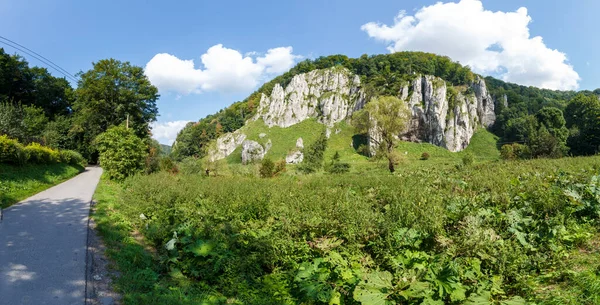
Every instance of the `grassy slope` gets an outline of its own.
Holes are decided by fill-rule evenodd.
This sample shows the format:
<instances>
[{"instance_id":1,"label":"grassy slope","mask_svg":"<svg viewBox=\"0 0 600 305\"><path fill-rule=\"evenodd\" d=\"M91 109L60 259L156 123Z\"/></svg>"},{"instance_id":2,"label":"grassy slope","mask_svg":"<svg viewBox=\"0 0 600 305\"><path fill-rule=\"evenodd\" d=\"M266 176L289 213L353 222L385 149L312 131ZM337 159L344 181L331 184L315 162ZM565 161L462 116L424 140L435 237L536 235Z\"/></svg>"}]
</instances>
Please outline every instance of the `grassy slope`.
<instances>
[{"instance_id":1,"label":"grassy slope","mask_svg":"<svg viewBox=\"0 0 600 305\"><path fill-rule=\"evenodd\" d=\"M74 176L83 171L83 167L61 164L41 165L35 165L15 166L0 164L0 207L5 208L30 196L66 180Z\"/></svg>"},{"instance_id":2,"label":"grassy slope","mask_svg":"<svg viewBox=\"0 0 600 305\"><path fill-rule=\"evenodd\" d=\"M400 142L397 148L407 161L405 165L411 167L419 167L426 163L432 163L447 166L458 164L465 153L474 154L476 162L498 160L500 155L496 145L497 137L481 127L474 135L468 148L461 152L455 153L429 143ZM274 160L280 160L285 159L286 155L295 149L296 140L301 137L306 147L316 140L325 127L314 119L310 119L286 128L266 126L261 120L251 122L242 128L241 132L245 133L248 139L264 144L270 139L273 144L266 156ZM353 145L353 136L355 135L353 127L345 122L340 122L331 128L331 134L325 156L327 161L338 151L342 161L350 163L353 169L360 172L374 168L368 158L357 153ZM228 164L232 165L241 163L241 147L239 147L226 159ZM430 154L430 160L418 162L425 151ZM267 135L262 138L258 136L263 133ZM382 163L377 168L386 166Z\"/></svg>"}]
</instances>

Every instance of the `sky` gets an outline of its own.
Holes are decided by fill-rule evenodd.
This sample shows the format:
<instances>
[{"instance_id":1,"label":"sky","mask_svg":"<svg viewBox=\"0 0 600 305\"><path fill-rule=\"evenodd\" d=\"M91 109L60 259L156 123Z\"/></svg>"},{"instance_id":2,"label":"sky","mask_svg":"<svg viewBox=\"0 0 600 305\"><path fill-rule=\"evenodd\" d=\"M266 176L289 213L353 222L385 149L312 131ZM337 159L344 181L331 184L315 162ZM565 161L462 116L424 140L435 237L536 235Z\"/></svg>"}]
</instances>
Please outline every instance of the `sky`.
<instances>
[{"instance_id":1,"label":"sky","mask_svg":"<svg viewBox=\"0 0 600 305\"><path fill-rule=\"evenodd\" d=\"M363 54L380 54L401 51L425 51L449 56L454 60L470 66L476 72L520 84L552 89L571 90L594 89L600 87L600 41L597 37L600 27L596 21L600 1L522 0L384 1L332 0L274 1L150 1L0 0L0 35L21 44L51 60L72 74L91 69L93 62L107 58L113 58L143 67L147 76L160 92L158 121L153 126L153 136L163 144L171 145L178 132L188 121L196 121L248 96L263 83L286 71L300 60L336 54L358 57ZM33 65L40 66L44 64L8 46L0 44L7 52L21 54ZM61 73L48 69L56 76L62 77Z\"/></svg>"}]
</instances>

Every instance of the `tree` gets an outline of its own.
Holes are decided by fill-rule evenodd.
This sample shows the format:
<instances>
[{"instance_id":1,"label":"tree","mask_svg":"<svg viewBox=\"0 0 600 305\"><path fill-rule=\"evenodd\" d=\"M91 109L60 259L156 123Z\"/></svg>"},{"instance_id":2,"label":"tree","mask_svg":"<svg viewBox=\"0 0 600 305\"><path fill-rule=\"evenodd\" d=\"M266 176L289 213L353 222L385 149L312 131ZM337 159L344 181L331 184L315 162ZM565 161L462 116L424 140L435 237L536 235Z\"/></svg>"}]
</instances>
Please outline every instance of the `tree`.
<instances>
[{"instance_id":1,"label":"tree","mask_svg":"<svg viewBox=\"0 0 600 305\"><path fill-rule=\"evenodd\" d=\"M588 95L580 94L571 100L565 111L566 125L570 130L570 135L567 141L569 147L572 153L576 155L589 155L598 153L600 150L600 101L598 97L594 95Z\"/></svg>"},{"instance_id":2,"label":"tree","mask_svg":"<svg viewBox=\"0 0 600 305\"><path fill-rule=\"evenodd\" d=\"M126 129L125 126L114 126L98 136L96 142L100 155L99 160L101 165L111 179L121 180L127 177L143 171L145 163L145 159L147 154L147 148L143 140L136 136L132 129Z\"/></svg>"},{"instance_id":3,"label":"tree","mask_svg":"<svg viewBox=\"0 0 600 305\"><path fill-rule=\"evenodd\" d=\"M323 130L317 140L311 144L311 145L304 149L304 157L303 161L298 168L301 171L305 173L312 173L320 170L323 166L324 157L324 153L327 147L327 140L326 130Z\"/></svg>"},{"instance_id":4,"label":"tree","mask_svg":"<svg viewBox=\"0 0 600 305\"><path fill-rule=\"evenodd\" d=\"M391 173L395 172L395 167L398 157L395 150L399 135L406 129L411 114L405 102L393 96L383 96L371 100L362 110L357 112L353 117L353 123L358 133L363 134L369 134L370 142L376 147L376 153L380 154L388 160L388 167Z\"/></svg>"},{"instance_id":5,"label":"tree","mask_svg":"<svg viewBox=\"0 0 600 305\"><path fill-rule=\"evenodd\" d=\"M159 96L157 88L151 84L141 67L134 66L129 63L111 59L106 59L93 64L93 69L80 74L81 79L75 92L77 99L73 107L76 112L76 118L74 123L83 143L86 157L91 158L95 148L89 146L95 137L113 126L117 126L129 119L129 126L139 138L149 138L149 124L156 120L158 112L156 102Z\"/></svg>"}]
</instances>

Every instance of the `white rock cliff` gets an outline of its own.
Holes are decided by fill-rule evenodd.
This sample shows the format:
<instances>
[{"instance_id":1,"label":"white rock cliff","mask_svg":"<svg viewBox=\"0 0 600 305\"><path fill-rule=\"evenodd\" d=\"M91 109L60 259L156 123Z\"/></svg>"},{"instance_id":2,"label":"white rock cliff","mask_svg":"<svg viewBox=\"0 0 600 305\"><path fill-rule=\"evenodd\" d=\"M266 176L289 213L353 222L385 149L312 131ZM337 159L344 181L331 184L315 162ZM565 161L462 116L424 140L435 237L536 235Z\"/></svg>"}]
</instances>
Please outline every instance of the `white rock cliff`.
<instances>
[{"instance_id":1,"label":"white rock cliff","mask_svg":"<svg viewBox=\"0 0 600 305\"><path fill-rule=\"evenodd\" d=\"M412 113L412 118L406 131L398 137L408 141L428 142L455 152L466 148L478 126L489 127L495 122L495 102L487 90L485 81L479 77L469 86L449 87L443 79L426 75L415 75L413 80L405 84L398 94L399 98L407 102ZM356 111L362 109L367 101L359 76L342 67L328 68L294 76L291 81L285 88L278 84L273 89L270 95L262 95L257 113L253 120L262 119L267 126L289 127L310 118L315 118L321 123L329 127L350 117ZM242 155L252 149L261 150L253 143L248 145L244 133L237 131L220 137L216 142L216 147L209 153L211 161L221 159L232 153L236 148L245 143ZM299 149L285 159L295 163L300 159ZM247 156L246 161L257 160L253 157ZM268 148L263 150L261 159Z\"/></svg>"}]
</instances>

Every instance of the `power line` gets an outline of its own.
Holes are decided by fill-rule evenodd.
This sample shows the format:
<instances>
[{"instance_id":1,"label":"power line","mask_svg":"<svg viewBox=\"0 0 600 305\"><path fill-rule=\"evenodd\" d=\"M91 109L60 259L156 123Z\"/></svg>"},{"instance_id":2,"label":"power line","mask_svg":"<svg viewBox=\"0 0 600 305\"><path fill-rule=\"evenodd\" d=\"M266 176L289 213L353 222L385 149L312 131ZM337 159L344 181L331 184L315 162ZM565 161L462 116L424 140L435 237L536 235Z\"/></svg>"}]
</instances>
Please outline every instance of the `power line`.
<instances>
[{"instance_id":1,"label":"power line","mask_svg":"<svg viewBox=\"0 0 600 305\"><path fill-rule=\"evenodd\" d=\"M4 37L0 36L0 38L7 41L0 41L2 43L18 50L30 56L31 56L52 68L53 69L74 81L77 82L77 78L64 69L59 66L43 56L11 40Z\"/></svg>"}]
</instances>

